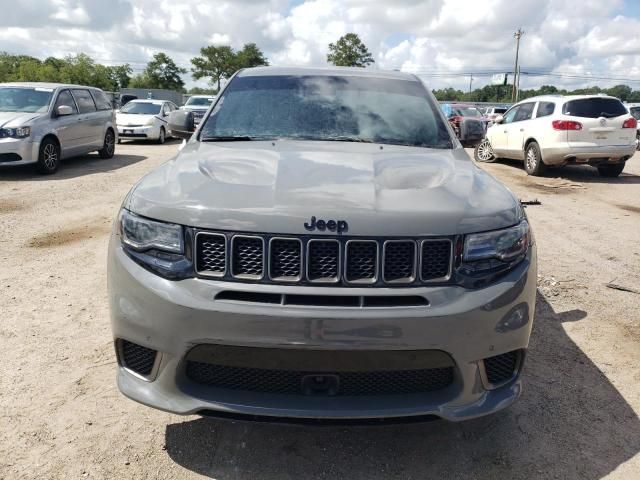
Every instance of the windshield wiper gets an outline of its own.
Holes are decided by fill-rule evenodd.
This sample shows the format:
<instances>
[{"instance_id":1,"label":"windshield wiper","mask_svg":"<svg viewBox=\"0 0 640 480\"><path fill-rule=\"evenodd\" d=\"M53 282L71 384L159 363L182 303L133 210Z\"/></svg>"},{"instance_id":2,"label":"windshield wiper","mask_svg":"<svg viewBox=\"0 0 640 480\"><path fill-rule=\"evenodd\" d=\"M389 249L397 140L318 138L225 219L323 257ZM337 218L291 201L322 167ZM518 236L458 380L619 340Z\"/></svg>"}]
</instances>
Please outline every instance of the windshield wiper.
<instances>
[{"instance_id":1,"label":"windshield wiper","mask_svg":"<svg viewBox=\"0 0 640 480\"><path fill-rule=\"evenodd\" d=\"M249 141L258 140L258 138L249 136L243 136L237 135L239 136L216 136L202 137L201 140L203 142L223 142L244 141Z\"/></svg>"}]
</instances>

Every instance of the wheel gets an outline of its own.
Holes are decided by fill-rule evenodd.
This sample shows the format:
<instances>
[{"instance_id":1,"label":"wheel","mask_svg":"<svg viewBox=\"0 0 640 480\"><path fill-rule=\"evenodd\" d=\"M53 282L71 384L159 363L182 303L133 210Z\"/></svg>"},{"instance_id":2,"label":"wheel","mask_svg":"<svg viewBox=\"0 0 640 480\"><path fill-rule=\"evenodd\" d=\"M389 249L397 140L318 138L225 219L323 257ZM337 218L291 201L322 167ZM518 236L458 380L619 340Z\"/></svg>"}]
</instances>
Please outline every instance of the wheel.
<instances>
[{"instance_id":1,"label":"wheel","mask_svg":"<svg viewBox=\"0 0 640 480\"><path fill-rule=\"evenodd\" d=\"M544 174L545 169L545 165L542 160L539 146L536 142L532 142L527 145L525 152L525 160L524 164L525 170L529 175L536 176L540 176Z\"/></svg>"},{"instance_id":2,"label":"wheel","mask_svg":"<svg viewBox=\"0 0 640 480\"><path fill-rule=\"evenodd\" d=\"M36 167L38 172L42 174L52 174L56 172L59 166L61 153L59 144L54 139L49 137L44 139L41 143L39 152L38 161Z\"/></svg>"},{"instance_id":3,"label":"wheel","mask_svg":"<svg viewBox=\"0 0 640 480\"><path fill-rule=\"evenodd\" d=\"M497 159L492 149L490 142L485 138L475 147L474 152L474 157L476 161L486 163L491 163L496 161Z\"/></svg>"},{"instance_id":4,"label":"wheel","mask_svg":"<svg viewBox=\"0 0 640 480\"><path fill-rule=\"evenodd\" d=\"M115 147L115 136L114 132L110 129L108 129L105 135L103 146L103 148L98 151L99 155L102 159L108 159L114 157Z\"/></svg>"},{"instance_id":5,"label":"wheel","mask_svg":"<svg viewBox=\"0 0 640 480\"><path fill-rule=\"evenodd\" d=\"M625 166L625 163L618 163L620 164L600 165L597 168L600 176L612 178L617 177L621 174Z\"/></svg>"},{"instance_id":6,"label":"wheel","mask_svg":"<svg viewBox=\"0 0 640 480\"><path fill-rule=\"evenodd\" d=\"M640 150L640 132L637 133L636 145L636 149L639 150Z\"/></svg>"},{"instance_id":7,"label":"wheel","mask_svg":"<svg viewBox=\"0 0 640 480\"><path fill-rule=\"evenodd\" d=\"M163 125L160 129L159 137L157 141L158 144L164 144L166 140L166 133L164 128Z\"/></svg>"}]
</instances>

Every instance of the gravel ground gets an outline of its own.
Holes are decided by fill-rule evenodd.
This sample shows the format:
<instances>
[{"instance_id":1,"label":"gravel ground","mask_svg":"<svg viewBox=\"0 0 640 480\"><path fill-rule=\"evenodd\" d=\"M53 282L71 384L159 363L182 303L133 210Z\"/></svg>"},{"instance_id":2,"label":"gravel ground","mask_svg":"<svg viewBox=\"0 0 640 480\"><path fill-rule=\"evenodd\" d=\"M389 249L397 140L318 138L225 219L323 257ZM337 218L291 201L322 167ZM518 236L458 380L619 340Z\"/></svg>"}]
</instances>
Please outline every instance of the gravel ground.
<instances>
[{"instance_id":1,"label":"gravel ground","mask_svg":"<svg viewBox=\"0 0 640 480\"><path fill-rule=\"evenodd\" d=\"M137 179L175 154L177 141L163 146L140 143L119 145L115 159L101 160L95 155L66 162L55 177L39 177L26 168L0 169L0 228L3 244L0 273L0 478L215 478L219 479L326 478L585 479L640 479L640 294L605 288L609 281L640 290L640 155L635 156L620 179L603 179L586 166L552 171L547 178L528 178L517 161L483 165L525 200L539 199L543 204L527 208L538 241L540 279L536 320L525 372L525 390L522 399L511 408L490 417L458 424L441 422L381 427L303 427L255 424L170 415L138 405L119 394L115 384L115 364L107 308L105 259L110 225L126 192Z\"/></svg>"}]
</instances>

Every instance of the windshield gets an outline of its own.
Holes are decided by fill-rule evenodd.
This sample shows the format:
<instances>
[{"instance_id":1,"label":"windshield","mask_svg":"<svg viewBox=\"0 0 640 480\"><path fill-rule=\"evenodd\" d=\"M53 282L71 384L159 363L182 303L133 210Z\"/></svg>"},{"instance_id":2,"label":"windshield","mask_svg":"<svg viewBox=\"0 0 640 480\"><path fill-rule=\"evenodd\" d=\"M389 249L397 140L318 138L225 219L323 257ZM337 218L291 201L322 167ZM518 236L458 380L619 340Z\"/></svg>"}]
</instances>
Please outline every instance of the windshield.
<instances>
[{"instance_id":1,"label":"windshield","mask_svg":"<svg viewBox=\"0 0 640 480\"><path fill-rule=\"evenodd\" d=\"M160 114L161 104L157 104L144 102L130 102L121 108L120 112L128 114L138 114L155 115Z\"/></svg>"},{"instance_id":2,"label":"windshield","mask_svg":"<svg viewBox=\"0 0 640 480\"><path fill-rule=\"evenodd\" d=\"M466 117L481 117L482 115L478 109L474 107L456 107L454 110L455 115Z\"/></svg>"},{"instance_id":3,"label":"windshield","mask_svg":"<svg viewBox=\"0 0 640 480\"><path fill-rule=\"evenodd\" d=\"M229 137L306 139L306 140L371 142L437 148L452 148L452 143L447 130L427 92L421 82L354 76L249 76L237 77L228 85L202 130L201 140Z\"/></svg>"},{"instance_id":4,"label":"windshield","mask_svg":"<svg viewBox=\"0 0 640 480\"><path fill-rule=\"evenodd\" d=\"M41 88L9 87L0 87L0 111L9 112L43 113L47 111L53 95L53 89Z\"/></svg>"},{"instance_id":5,"label":"windshield","mask_svg":"<svg viewBox=\"0 0 640 480\"><path fill-rule=\"evenodd\" d=\"M214 100L213 98L199 97L190 97L187 101L185 105L186 106L209 106Z\"/></svg>"}]
</instances>

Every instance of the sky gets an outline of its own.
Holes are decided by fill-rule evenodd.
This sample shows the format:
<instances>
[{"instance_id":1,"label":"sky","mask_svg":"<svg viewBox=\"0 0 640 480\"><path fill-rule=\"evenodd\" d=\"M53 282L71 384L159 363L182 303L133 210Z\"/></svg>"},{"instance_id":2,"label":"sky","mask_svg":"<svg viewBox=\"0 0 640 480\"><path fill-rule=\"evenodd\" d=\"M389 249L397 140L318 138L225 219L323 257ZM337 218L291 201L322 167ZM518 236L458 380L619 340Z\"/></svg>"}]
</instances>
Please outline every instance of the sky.
<instances>
[{"instance_id":1,"label":"sky","mask_svg":"<svg viewBox=\"0 0 640 480\"><path fill-rule=\"evenodd\" d=\"M514 31L524 29L520 52L522 77L521 88L532 88L547 84L570 88L596 84L604 87L624 83L640 90L640 0L244 0L18 0L0 0L0 49L14 54L28 54L40 58L85 53L104 64L129 63L138 74L153 54L159 51L167 52L181 67L190 68L190 61L204 45L230 45L238 49L245 43L254 42L263 50L272 65L325 66L328 45L347 32L357 32L374 56L375 64L370 68L403 70L421 75L432 88L453 87L466 90L490 83L492 73L513 71L515 52ZM188 74L183 77L188 86L206 86L206 80L194 82Z\"/></svg>"}]
</instances>

